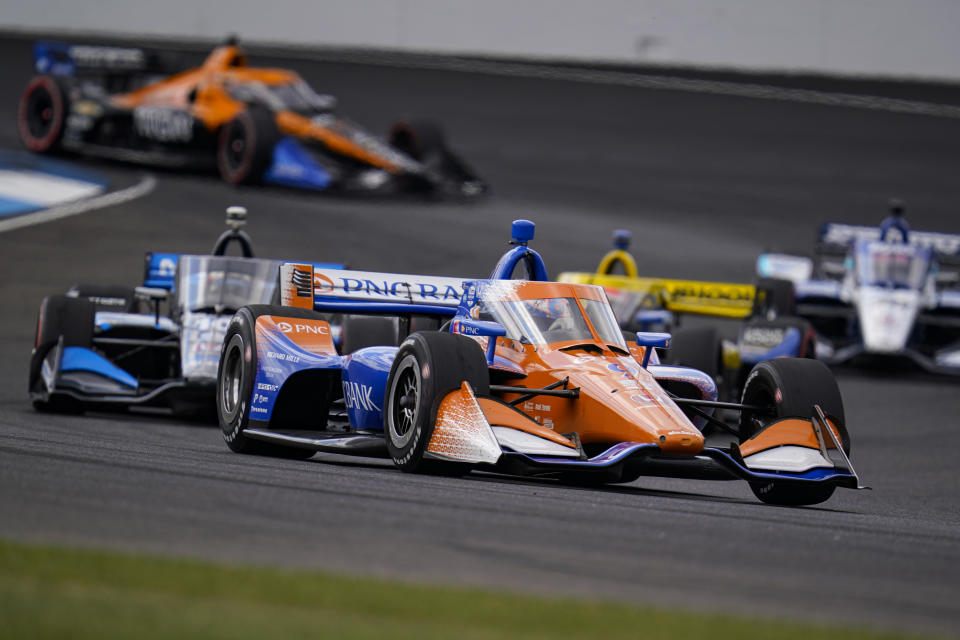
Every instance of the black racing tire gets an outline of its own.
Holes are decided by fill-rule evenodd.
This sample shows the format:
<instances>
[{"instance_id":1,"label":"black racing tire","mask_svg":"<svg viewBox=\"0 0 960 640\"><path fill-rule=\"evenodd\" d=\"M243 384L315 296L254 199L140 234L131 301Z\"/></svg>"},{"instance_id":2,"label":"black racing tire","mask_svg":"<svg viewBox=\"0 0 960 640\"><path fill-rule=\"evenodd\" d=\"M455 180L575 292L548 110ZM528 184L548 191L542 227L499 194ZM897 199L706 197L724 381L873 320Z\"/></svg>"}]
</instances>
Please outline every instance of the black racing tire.
<instances>
[{"instance_id":1,"label":"black racing tire","mask_svg":"<svg viewBox=\"0 0 960 640\"><path fill-rule=\"evenodd\" d=\"M21 96L18 107L17 118L18 132L22 143L29 150L36 153L49 153L57 151L60 147L70 106L69 86L64 79L47 75L35 76L28 84Z\"/></svg>"},{"instance_id":2,"label":"black racing tire","mask_svg":"<svg viewBox=\"0 0 960 640\"><path fill-rule=\"evenodd\" d=\"M722 371L723 356L722 351L722 345L717 328L710 326L675 330L672 336L667 358L668 364L687 367L699 370L709 375L712 379L716 380Z\"/></svg>"},{"instance_id":3,"label":"black racing tire","mask_svg":"<svg viewBox=\"0 0 960 640\"><path fill-rule=\"evenodd\" d=\"M749 338L752 329L769 329L773 330L796 329L800 332L801 341L796 353L790 354L792 357L816 359L816 333L810 322L802 318L794 316L785 316L770 320L760 317L756 317L746 320L740 329L739 344L741 348L750 343ZM752 369L749 364L742 364L735 375L735 397L739 398L742 394L744 384ZM765 346L754 343L754 346Z\"/></svg>"},{"instance_id":4,"label":"black racing tire","mask_svg":"<svg viewBox=\"0 0 960 640\"><path fill-rule=\"evenodd\" d=\"M42 390L41 370L43 362L49 352L62 338L64 348L73 346L91 348L94 328L95 306L93 302L85 298L77 298L64 295L52 295L44 298L39 309L34 347L31 356L28 385L28 391L34 393ZM77 413L83 411L80 403L65 399L43 400L34 398L32 406L39 411Z\"/></svg>"},{"instance_id":5,"label":"black racing tire","mask_svg":"<svg viewBox=\"0 0 960 640\"><path fill-rule=\"evenodd\" d=\"M66 294L70 296L91 299L97 311L138 312L138 303L134 289L129 287L114 285L84 284L74 284Z\"/></svg>"},{"instance_id":6,"label":"black racing tire","mask_svg":"<svg viewBox=\"0 0 960 640\"><path fill-rule=\"evenodd\" d=\"M851 450L849 434L846 429L842 398L834 376L826 365L816 360L797 358L779 358L757 363L745 382L742 400L742 404L769 408L768 416L743 410L739 426L740 441L744 442L762 430L763 424L789 417L809 419L813 413L813 404L819 404L825 415L836 425L844 452L849 455ZM752 491L763 503L791 506L818 504L828 499L836 488L832 485L815 485L785 481L769 481L750 484Z\"/></svg>"},{"instance_id":7,"label":"black racing tire","mask_svg":"<svg viewBox=\"0 0 960 640\"><path fill-rule=\"evenodd\" d=\"M444 133L440 125L430 120L406 120L395 123L391 128L388 138L389 144L402 152L420 162L424 162L437 155L443 155L446 151L446 145Z\"/></svg>"},{"instance_id":8,"label":"black racing tire","mask_svg":"<svg viewBox=\"0 0 960 640\"><path fill-rule=\"evenodd\" d=\"M232 184L254 184L261 181L264 173L270 166L274 147L279 137L279 132L273 114L262 108L248 108L238 114L221 128L218 139L217 154L217 164L222 180Z\"/></svg>"},{"instance_id":9,"label":"black racing tire","mask_svg":"<svg viewBox=\"0 0 960 640\"><path fill-rule=\"evenodd\" d=\"M795 285L789 280L774 278L759 278L755 284L756 294L753 302L752 317L763 317L772 318L784 316L792 316L796 314Z\"/></svg>"},{"instance_id":10,"label":"black racing tire","mask_svg":"<svg viewBox=\"0 0 960 640\"><path fill-rule=\"evenodd\" d=\"M401 344L390 371L384 403L384 426L387 449L394 463L404 472L434 473L457 475L470 471L470 464L423 459L432 434L439 405L446 394L459 388L464 380L471 385L476 395L489 395L489 372L484 352L476 341L456 334L436 332L418 332L412 334Z\"/></svg>"},{"instance_id":11,"label":"black racing tire","mask_svg":"<svg viewBox=\"0 0 960 640\"><path fill-rule=\"evenodd\" d=\"M265 315L279 315L293 317L316 318L318 314L294 308L270 305L249 305L238 310L231 320L225 335L218 369L216 393L217 418L227 444L232 451L238 453L297 459L305 459L313 456L315 452L309 449L284 446L247 437L242 432L250 422L250 401L257 369L257 352L255 338L255 324L258 317Z\"/></svg>"},{"instance_id":12,"label":"black racing tire","mask_svg":"<svg viewBox=\"0 0 960 640\"><path fill-rule=\"evenodd\" d=\"M397 346L397 328L393 318L372 316L347 315L343 319L341 327L341 354L346 355L367 347L376 346Z\"/></svg>"}]
</instances>

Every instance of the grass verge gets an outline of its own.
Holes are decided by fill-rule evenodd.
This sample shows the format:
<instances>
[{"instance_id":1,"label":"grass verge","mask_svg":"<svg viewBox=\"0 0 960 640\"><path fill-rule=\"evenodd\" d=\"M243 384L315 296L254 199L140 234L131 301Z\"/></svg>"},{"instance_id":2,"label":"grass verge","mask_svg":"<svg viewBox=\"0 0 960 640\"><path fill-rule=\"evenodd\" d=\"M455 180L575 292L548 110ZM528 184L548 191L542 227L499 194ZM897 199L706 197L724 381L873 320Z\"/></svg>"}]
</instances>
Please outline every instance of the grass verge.
<instances>
[{"instance_id":1,"label":"grass verge","mask_svg":"<svg viewBox=\"0 0 960 640\"><path fill-rule=\"evenodd\" d=\"M846 628L797 624L575 600L532 597L478 589L423 586L313 572L221 566L197 561L29 545L0 541L0 636L7 638L131 639L200 638L239 640L246 638L374 638L553 639L598 637L607 640L616 638L742 640L749 638L772 640L840 638L858 640L905 637Z\"/></svg>"}]
</instances>

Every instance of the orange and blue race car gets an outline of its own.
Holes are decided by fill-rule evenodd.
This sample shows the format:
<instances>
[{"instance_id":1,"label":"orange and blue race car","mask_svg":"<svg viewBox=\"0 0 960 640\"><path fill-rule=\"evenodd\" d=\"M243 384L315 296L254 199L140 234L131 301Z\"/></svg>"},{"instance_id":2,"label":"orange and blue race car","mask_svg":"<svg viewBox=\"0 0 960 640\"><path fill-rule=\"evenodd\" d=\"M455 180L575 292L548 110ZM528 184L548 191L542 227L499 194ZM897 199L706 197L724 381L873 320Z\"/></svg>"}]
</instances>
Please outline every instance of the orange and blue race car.
<instances>
[{"instance_id":1,"label":"orange and blue race car","mask_svg":"<svg viewBox=\"0 0 960 640\"><path fill-rule=\"evenodd\" d=\"M290 70L248 67L246 54L232 41L213 50L201 66L158 79L157 73L166 66L158 54L136 48L104 47L40 41L33 47L37 74L26 86L18 107L18 131L25 147L37 153L68 151L126 161L177 168L217 168L224 181L236 184L259 182L318 190L371 191L414 191L461 197L477 196L487 192L487 186L447 144L440 126L430 121L400 121L395 124L384 141L335 112L336 98L315 92L298 74Z\"/></svg>"},{"instance_id":2,"label":"orange and blue race car","mask_svg":"<svg viewBox=\"0 0 960 640\"><path fill-rule=\"evenodd\" d=\"M548 281L541 256L527 246L534 233L533 223L521 219L513 225L513 248L502 257L489 278L480 280L322 269L310 264L284 263L280 269L281 305L254 305L241 308L230 322L222 348L217 381L217 411L227 445L235 452L301 458L322 452L389 457L402 471L462 475L474 470L557 479L583 484L626 483L645 475L746 480L761 501L792 506L826 501L837 487L861 488L849 459L850 442L838 387L828 368L816 360L785 358L759 363L749 374L741 404L718 402L715 380L695 368L661 365L656 350L670 347L670 334L640 331L628 345L601 286ZM707 446L699 426L709 421L717 407L739 411L739 439L725 448ZM347 313L339 350L322 313ZM511 279L519 267L525 279Z\"/></svg>"}]
</instances>

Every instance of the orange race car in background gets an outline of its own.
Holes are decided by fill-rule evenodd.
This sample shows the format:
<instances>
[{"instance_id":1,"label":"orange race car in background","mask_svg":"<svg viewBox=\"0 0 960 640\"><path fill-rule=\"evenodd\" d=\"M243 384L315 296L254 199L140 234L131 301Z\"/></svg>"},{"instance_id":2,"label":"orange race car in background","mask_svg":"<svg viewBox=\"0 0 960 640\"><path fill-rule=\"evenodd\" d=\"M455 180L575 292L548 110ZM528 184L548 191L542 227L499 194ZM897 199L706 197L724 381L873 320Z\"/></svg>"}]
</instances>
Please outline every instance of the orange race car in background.
<instances>
[{"instance_id":1,"label":"orange race car in background","mask_svg":"<svg viewBox=\"0 0 960 640\"><path fill-rule=\"evenodd\" d=\"M18 107L18 130L25 147L40 154L64 150L147 164L171 167L217 167L224 180L234 184L262 182L318 190L419 191L458 196L476 196L486 192L486 184L447 146L440 127L428 121L402 121L394 125L385 141L334 113L335 97L316 93L298 74L290 70L249 67L245 53L232 41L214 49L200 67L157 79L158 56L136 48L102 47L38 41L33 49L38 74L27 84Z\"/></svg>"}]
</instances>

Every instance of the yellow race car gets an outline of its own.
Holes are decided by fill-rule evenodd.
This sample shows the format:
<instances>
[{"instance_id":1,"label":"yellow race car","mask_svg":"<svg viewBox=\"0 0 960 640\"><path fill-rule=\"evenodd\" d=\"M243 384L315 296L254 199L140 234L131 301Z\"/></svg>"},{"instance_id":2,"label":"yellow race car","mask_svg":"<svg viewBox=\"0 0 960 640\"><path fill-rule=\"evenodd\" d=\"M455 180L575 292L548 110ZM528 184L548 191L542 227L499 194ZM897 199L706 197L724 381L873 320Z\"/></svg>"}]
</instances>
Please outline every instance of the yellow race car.
<instances>
[{"instance_id":1,"label":"yellow race car","mask_svg":"<svg viewBox=\"0 0 960 640\"><path fill-rule=\"evenodd\" d=\"M757 362L783 356L815 358L815 334L808 322L794 316L794 294L791 282L765 277L752 284L640 277L635 258L629 252L631 232L620 229L613 233L614 248L603 257L595 273L567 272L559 274L558 281L603 286L623 331L670 331L674 338L667 362L696 368L722 380L723 396L738 397L745 381L744 376ZM684 315L691 315L740 321L736 341L722 339L719 323L678 328Z\"/></svg>"}]
</instances>

